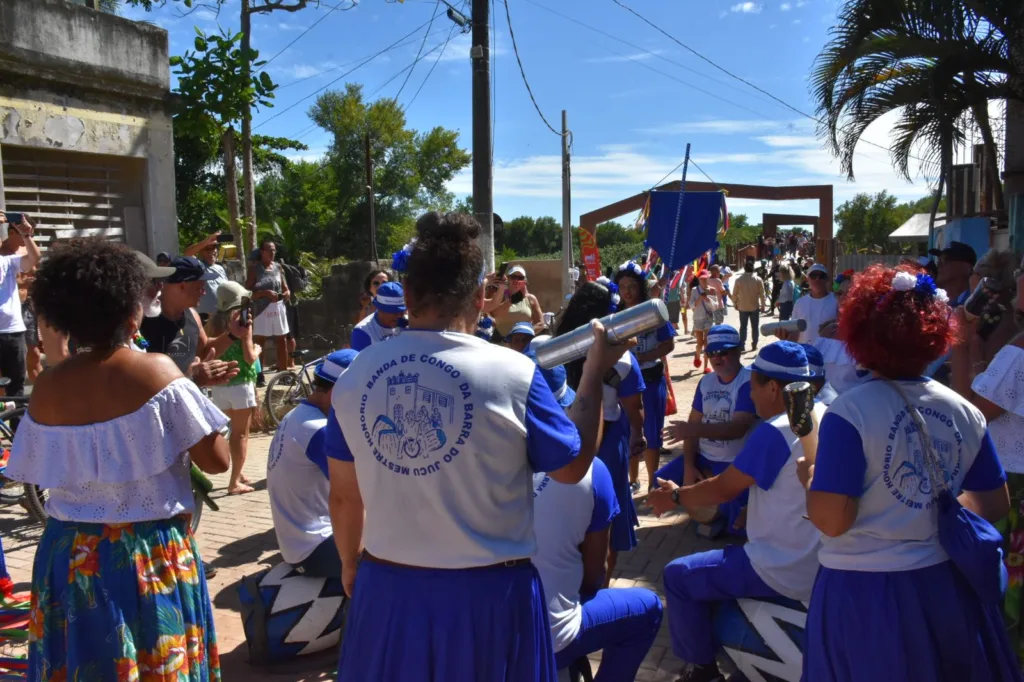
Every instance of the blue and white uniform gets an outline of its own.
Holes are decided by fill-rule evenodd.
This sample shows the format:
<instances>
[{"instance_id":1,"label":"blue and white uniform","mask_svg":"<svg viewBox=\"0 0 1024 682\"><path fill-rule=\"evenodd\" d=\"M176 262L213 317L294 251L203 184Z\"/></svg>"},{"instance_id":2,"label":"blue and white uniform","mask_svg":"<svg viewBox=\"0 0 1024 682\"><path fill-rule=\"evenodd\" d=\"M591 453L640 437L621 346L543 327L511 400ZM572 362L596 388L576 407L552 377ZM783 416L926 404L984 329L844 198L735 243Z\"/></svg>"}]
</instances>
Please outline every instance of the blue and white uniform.
<instances>
[{"instance_id":1,"label":"blue and white uniform","mask_svg":"<svg viewBox=\"0 0 1024 682\"><path fill-rule=\"evenodd\" d=\"M619 379L617 388L604 383L602 402L603 406L604 432L597 456L606 466L611 475L618 502L620 513L612 522L610 546L614 551L628 551L638 545L635 528L639 526L639 520L632 497L629 476L631 426L628 416L619 401L624 398L643 394L646 388L639 365L632 354L627 354L616 362L614 367Z\"/></svg>"},{"instance_id":2,"label":"blue and white uniform","mask_svg":"<svg viewBox=\"0 0 1024 682\"><path fill-rule=\"evenodd\" d=\"M824 365L824 370L826 378L826 385L831 387L837 396L872 379L872 375L870 371L858 366L857 362L849 353L845 343L839 340L818 337L811 344L820 351Z\"/></svg>"},{"instance_id":3,"label":"blue and white uniform","mask_svg":"<svg viewBox=\"0 0 1024 682\"><path fill-rule=\"evenodd\" d=\"M386 327L380 324L376 311L359 322L352 330L350 342L350 346L353 350L361 351L373 344L387 340L399 334L402 328L397 325L393 327Z\"/></svg>"},{"instance_id":4,"label":"blue and white uniform","mask_svg":"<svg viewBox=\"0 0 1024 682\"><path fill-rule=\"evenodd\" d=\"M806 602L810 597L818 567L819 532L805 517L805 494L796 472L796 460L803 456L802 446L789 426L788 417L783 413L756 426L732 465L755 480L755 485L749 489L747 543L692 555L673 561L665 567L664 575L673 651L682 659L693 664L708 665L715 661L712 620L714 602L744 598L788 598ZM815 408L820 418L825 408L818 403Z\"/></svg>"},{"instance_id":5,"label":"blue and white uniform","mask_svg":"<svg viewBox=\"0 0 1024 682\"><path fill-rule=\"evenodd\" d=\"M596 458L588 474L576 485L559 484L543 473L534 474L533 483L537 553L533 561L541 576L547 603L557 668L564 669L579 657L603 650L601 666L596 680L633 680L657 634L662 616L662 607L659 597L651 590L640 588L601 589L591 594L581 594L584 566L580 547L588 534L604 532L619 513L619 505L608 469Z\"/></svg>"},{"instance_id":6,"label":"blue and white uniform","mask_svg":"<svg viewBox=\"0 0 1024 682\"><path fill-rule=\"evenodd\" d=\"M660 450L662 446L662 432L664 424L667 401L667 385L665 379L662 359L645 361L640 366L646 387L643 393L644 423L644 433L648 449ZM656 329L637 336L637 344L632 350L633 354L638 356L656 349L658 345L675 337L677 334L670 322Z\"/></svg>"},{"instance_id":7,"label":"blue and white uniform","mask_svg":"<svg viewBox=\"0 0 1024 682\"><path fill-rule=\"evenodd\" d=\"M328 457L353 463L366 513L362 539L368 556L360 564L341 653L338 681L457 680L554 681L555 674L546 607L539 577L529 558L535 554L532 473L560 470L578 456L581 438L534 363L524 355L466 334L408 329L388 342L364 349L335 385L325 441Z\"/></svg>"},{"instance_id":8,"label":"blue and white uniform","mask_svg":"<svg viewBox=\"0 0 1024 682\"><path fill-rule=\"evenodd\" d=\"M821 682L858 682L862 680L898 680L944 682L971 680L1022 680L1021 673L1005 631L999 604L984 604L949 559L939 541L935 490L926 473L921 435L900 394L885 381L876 379L839 395L821 422L812 490L849 496L857 501L856 519L848 531L835 538L824 537L820 555L821 569L813 591L806 629L808 638L804 660L805 679ZM999 490L1005 483L1005 476L980 411L947 387L926 379L898 382L925 421L934 451L941 460L949 488L954 492Z\"/></svg>"},{"instance_id":9,"label":"blue and white uniform","mask_svg":"<svg viewBox=\"0 0 1024 682\"><path fill-rule=\"evenodd\" d=\"M329 488L326 459L323 448L327 417L321 409L304 401L285 416L279 425L270 446L267 467L267 485L275 533L284 560L291 565L301 565L324 541L333 543L328 504Z\"/></svg>"}]
</instances>

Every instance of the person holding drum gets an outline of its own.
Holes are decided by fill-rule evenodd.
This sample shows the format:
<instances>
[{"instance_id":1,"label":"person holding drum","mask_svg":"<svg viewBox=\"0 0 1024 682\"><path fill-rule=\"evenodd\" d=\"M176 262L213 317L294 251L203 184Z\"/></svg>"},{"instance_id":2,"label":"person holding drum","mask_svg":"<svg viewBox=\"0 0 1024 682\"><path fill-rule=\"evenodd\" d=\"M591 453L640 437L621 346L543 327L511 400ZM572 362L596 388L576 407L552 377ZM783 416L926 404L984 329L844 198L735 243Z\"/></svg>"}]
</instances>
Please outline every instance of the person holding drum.
<instances>
[{"instance_id":1,"label":"person holding drum","mask_svg":"<svg viewBox=\"0 0 1024 682\"><path fill-rule=\"evenodd\" d=\"M679 558L665 566L664 579L673 652L689 664L678 679L684 682L712 682L721 679L714 655L712 608L715 602L745 598L788 598L806 602L810 597L818 567L819 533L804 516L804 498L797 474L797 461L803 454L802 444L790 426L783 392L789 384L808 381L810 373L804 348L795 343L782 341L763 347L751 367L751 397L761 420L734 461L719 475L683 488L670 481L659 480L660 489L650 494L651 503L658 515L680 507L689 509L724 503L749 490L748 543ZM815 409L820 418L825 408L817 403Z\"/></svg>"},{"instance_id":2,"label":"person holding drum","mask_svg":"<svg viewBox=\"0 0 1024 682\"><path fill-rule=\"evenodd\" d=\"M408 257L405 288L410 325L400 335L362 350L335 385L324 444L329 463L331 518L342 564L342 583L352 600L341 650L339 682L425 682L433 680L504 680L510 682L553 682L557 675L541 578L529 559L535 552L532 474L546 471L555 482L575 484L589 472L600 439L602 378L631 344L610 345L600 323L593 323L595 338L584 365L575 400L567 412L558 404L541 372L528 356L487 342L474 335L484 301L484 259L479 245L480 225L466 214L431 212L417 220L417 240Z\"/></svg>"}]
</instances>

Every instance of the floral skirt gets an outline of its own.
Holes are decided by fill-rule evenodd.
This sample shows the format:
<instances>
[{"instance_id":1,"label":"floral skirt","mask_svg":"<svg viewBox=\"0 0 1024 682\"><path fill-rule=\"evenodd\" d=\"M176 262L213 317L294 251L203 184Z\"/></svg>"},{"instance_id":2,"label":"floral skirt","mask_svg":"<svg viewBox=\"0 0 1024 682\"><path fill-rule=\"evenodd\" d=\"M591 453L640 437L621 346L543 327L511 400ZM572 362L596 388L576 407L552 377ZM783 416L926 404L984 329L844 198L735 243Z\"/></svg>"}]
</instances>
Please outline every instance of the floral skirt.
<instances>
[{"instance_id":1,"label":"floral skirt","mask_svg":"<svg viewBox=\"0 0 1024 682\"><path fill-rule=\"evenodd\" d=\"M48 520L33 566L31 619L29 629L29 680L114 680L134 682L213 682L221 680L212 609L200 556L186 516L167 520L112 525Z\"/></svg>"},{"instance_id":2,"label":"floral skirt","mask_svg":"<svg viewBox=\"0 0 1024 682\"><path fill-rule=\"evenodd\" d=\"M1009 636L1019 661L1024 665L1024 474L1011 473L1007 472L1011 504L1008 517L995 525L1004 537L1004 560L1008 573L1009 580L1005 596L1003 613Z\"/></svg>"}]
</instances>

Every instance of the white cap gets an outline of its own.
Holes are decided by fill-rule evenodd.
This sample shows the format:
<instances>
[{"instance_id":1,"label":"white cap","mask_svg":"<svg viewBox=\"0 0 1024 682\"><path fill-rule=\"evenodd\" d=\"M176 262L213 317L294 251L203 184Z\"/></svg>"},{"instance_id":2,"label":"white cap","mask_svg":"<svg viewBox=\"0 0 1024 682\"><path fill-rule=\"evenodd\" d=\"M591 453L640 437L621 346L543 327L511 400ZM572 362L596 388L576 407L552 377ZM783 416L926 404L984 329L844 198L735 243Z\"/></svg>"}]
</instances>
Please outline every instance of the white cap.
<instances>
[{"instance_id":1,"label":"white cap","mask_svg":"<svg viewBox=\"0 0 1024 682\"><path fill-rule=\"evenodd\" d=\"M827 275L828 271L824 265L815 263L817 264L812 265L808 270L808 274L818 272L823 273Z\"/></svg>"}]
</instances>

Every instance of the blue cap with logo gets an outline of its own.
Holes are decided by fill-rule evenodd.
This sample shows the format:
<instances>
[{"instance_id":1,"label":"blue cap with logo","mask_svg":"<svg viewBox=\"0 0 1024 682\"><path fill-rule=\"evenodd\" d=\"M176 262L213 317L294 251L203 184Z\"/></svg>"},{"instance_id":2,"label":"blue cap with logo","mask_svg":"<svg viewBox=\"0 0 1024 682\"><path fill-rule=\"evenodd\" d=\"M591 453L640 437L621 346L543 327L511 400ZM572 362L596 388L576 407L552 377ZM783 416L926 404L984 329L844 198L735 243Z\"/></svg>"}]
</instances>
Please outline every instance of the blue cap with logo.
<instances>
[{"instance_id":1,"label":"blue cap with logo","mask_svg":"<svg viewBox=\"0 0 1024 682\"><path fill-rule=\"evenodd\" d=\"M762 348L750 369L764 375L777 380L791 382L806 380L813 378L809 368L806 352L800 344L788 341L778 341Z\"/></svg>"},{"instance_id":2,"label":"blue cap with logo","mask_svg":"<svg viewBox=\"0 0 1024 682\"><path fill-rule=\"evenodd\" d=\"M342 373L347 369L358 354L357 351L350 349L342 349L344 350L335 351L326 356L316 367L314 371L315 375L320 378L331 383L335 383Z\"/></svg>"},{"instance_id":3,"label":"blue cap with logo","mask_svg":"<svg viewBox=\"0 0 1024 682\"><path fill-rule=\"evenodd\" d=\"M738 331L730 325L723 324L712 327L708 332L706 350L713 353L740 347L740 337Z\"/></svg>"},{"instance_id":4,"label":"blue cap with logo","mask_svg":"<svg viewBox=\"0 0 1024 682\"><path fill-rule=\"evenodd\" d=\"M373 300L374 307L379 311L387 313L399 314L406 312L404 293L401 285L395 282L385 282L378 287L376 294Z\"/></svg>"},{"instance_id":5,"label":"blue cap with logo","mask_svg":"<svg viewBox=\"0 0 1024 682\"><path fill-rule=\"evenodd\" d=\"M524 334L535 338L535 332L533 326L530 322L522 321L514 324L508 335L510 337L519 334Z\"/></svg>"}]
</instances>

